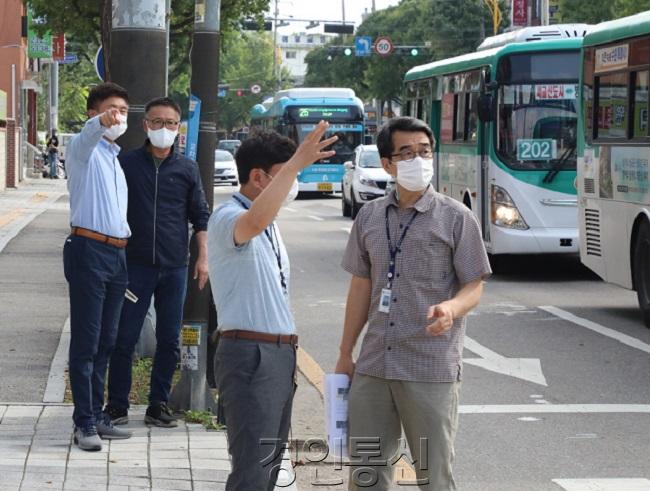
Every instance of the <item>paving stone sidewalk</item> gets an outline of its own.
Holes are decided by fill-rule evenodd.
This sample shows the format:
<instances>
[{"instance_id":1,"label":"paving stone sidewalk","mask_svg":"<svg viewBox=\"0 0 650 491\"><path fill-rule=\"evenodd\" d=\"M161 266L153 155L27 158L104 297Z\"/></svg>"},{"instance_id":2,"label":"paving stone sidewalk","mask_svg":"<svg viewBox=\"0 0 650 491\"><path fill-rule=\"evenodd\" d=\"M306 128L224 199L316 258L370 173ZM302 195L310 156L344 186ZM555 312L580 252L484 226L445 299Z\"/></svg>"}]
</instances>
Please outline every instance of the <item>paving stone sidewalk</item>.
<instances>
[{"instance_id":1,"label":"paving stone sidewalk","mask_svg":"<svg viewBox=\"0 0 650 491\"><path fill-rule=\"evenodd\" d=\"M225 490L225 484L230 468L225 431L207 431L202 425L188 424L180 419L178 428L167 429L148 427L144 424L145 407L132 408L129 413L130 423L124 427L133 431L133 437L126 440L105 441L100 452L82 452L72 442L72 405L0 405L0 491L63 490L94 491L171 490Z\"/></svg>"}]
</instances>

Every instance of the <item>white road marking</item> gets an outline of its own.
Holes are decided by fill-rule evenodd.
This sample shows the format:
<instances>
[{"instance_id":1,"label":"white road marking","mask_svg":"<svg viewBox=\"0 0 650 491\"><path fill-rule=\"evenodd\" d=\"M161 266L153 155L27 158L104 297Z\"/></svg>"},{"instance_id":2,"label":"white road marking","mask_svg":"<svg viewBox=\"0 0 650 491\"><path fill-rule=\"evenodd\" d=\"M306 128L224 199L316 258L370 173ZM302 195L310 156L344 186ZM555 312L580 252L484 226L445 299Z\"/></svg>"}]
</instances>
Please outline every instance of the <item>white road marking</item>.
<instances>
[{"instance_id":1,"label":"white road marking","mask_svg":"<svg viewBox=\"0 0 650 491\"><path fill-rule=\"evenodd\" d=\"M520 420L518 421L529 422L534 422L541 421L541 419L540 418L530 417L521 417L516 419Z\"/></svg>"},{"instance_id":2,"label":"white road marking","mask_svg":"<svg viewBox=\"0 0 650 491\"><path fill-rule=\"evenodd\" d=\"M549 402L544 399L537 399L533 401L537 404L549 404Z\"/></svg>"},{"instance_id":3,"label":"white road marking","mask_svg":"<svg viewBox=\"0 0 650 491\"><path fill-rule=\"evenodd\" d=\"M292 213L296 213L299 211L295 209L290 207L283 207L283 211L284 210L288 211Z\"/></svg>"},{"instance_id":4,"label":"white road marking","mask_svg":"<svg viewBox=\"0 0 650 491\"><path fill-rule=\"evenodd\" d=\"M344 227L340 228L340 230L345 232L349 234L350 232L351 234L351 227Z\"/></svg>"},{"instance_id":5,"label":"white road marking","mask_svg":"<svg viewBox=\"0 0 650 491\"><path fill-rule=\"evenodd\" d=\"M68 354L70 339L70 318L65 321L61 334L58 346L54 356L52 360L47 382L43 398L43 403L58 403L63 402L65 391L65 371L68 361Z\"/></svg>"},{"instance_id":6,"label":"white road marking","mask_svg":"<svg viewBox=\"0 0 650 491\"><path fill-rule=\"evenodd\" d=\"M543 398L543 395L533 394L535 395L531 395L528 397L535 399L539 399Z\"/></svg>"},{"instance_id":7,"label":"white road marking","mask_svg":"<svg viewBox=\"0 0 650 491\"><path fill-rule=\"evenodd\" d=\"M563 319L591 330L605 336L616 340L623 344L640 350L650 354L650 345L643 342L631 336L619 332L615 330L601 325L583 318L574 315L568 312L553 306L540 306L539 309L543 310Z\"/></svg>"},{"instance_id":8,"label":"white road marking","mask_svg":"<svg viewBox=\"0 0 650 491\"><path fill-rule=\"evenodd\" d=\"M650 480L643 478L596 478L594 479L554 479L551 481L567 491L650 491Z\"/></svg>"},{"instance_id":9,"label":"white road marking","mask_svg":"<svg viewBox=\"0 0 650 491\"><path fill-rule=\"evenodd\" d=\"M459 413L464 414L550 414L576 413L578 414L617 413L627 413L650 414L650 404L543 404L541 405L531 404L505 405L459 405Z\"/></svg>"},{"instance_id":10,"label":"white road marking","mask_svg":"<svg viewBox=\"0 0 650 491\"><path fill-rule=\"evenodd\" d=\"M507 358L497 353L482 345L473 339L466 336L465 339L464 347L481 357L477 359L473 358L464 358L462 362L472 365L480 367L494 372L528 381L543 386L548 386L542 370L540 360L536 358Z\"/></svg>"},{"instance_id":11,"label":"white road marking","mask_svg":"<svg viewBox=\"0 0 650 491\"><path fill-rule=\"evenodd\" d=\"M324 219L320 217L312 215L308 215L307 217L317 221L324 221Z\"/></svg>"}]
</instances>

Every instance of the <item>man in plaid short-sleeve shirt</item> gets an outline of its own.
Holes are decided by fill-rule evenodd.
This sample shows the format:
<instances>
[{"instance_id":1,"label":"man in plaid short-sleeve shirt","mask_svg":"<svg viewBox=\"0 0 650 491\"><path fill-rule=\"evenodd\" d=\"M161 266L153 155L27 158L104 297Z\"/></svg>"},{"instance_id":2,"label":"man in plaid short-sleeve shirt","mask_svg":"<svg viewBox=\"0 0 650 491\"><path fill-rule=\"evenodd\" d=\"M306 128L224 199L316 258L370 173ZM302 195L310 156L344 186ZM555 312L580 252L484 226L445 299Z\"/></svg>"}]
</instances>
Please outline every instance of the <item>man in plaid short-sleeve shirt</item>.
<instances>
[{"instance_id":1,"label":"man in plaid short-sleeve shirt","mask_svg":"<svg viewBox=\"0 0 650 491\"><path fill-rule=\"evenodd\" d=\"M377 142L383 168L397 180L396 190L364 206L355 221L342 264L352 276L348 297L344 329L336 371L353 376L349 397L349 424L351 469L349 489L390 489L393 465L404 454L405 446L401 439L402 425L409 446L420 490L456 490L452 471L453 449L458 419L457 410L462 368L462 356L466 314L478 304L482 291L482 282L491 272L478 223L472 212L461 203L438 193L432 188L434 139L430 128L420 120L401 116L390 121L380 131ZM356 365L352 357L353 347L367 322L367 328Z\"/></svg>"}]
</instances>

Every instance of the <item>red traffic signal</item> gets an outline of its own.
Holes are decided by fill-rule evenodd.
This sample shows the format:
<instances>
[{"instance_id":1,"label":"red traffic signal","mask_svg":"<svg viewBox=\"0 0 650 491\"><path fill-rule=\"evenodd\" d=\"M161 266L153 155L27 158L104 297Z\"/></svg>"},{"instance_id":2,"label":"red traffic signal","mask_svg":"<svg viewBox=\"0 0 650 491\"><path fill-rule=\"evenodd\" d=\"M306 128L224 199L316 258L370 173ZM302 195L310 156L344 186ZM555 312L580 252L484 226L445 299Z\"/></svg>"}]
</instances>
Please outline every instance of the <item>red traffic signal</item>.
<instances>
[{"instance_id":1,"label":"red traffic signal","mask_svg":"<svg viewBox=\"0 0 650 491\"><path fill-rule=\"evenodd\" d=\"M239 97L243 96L243 90L239 89L236 91L236 95Z\"/></svg>"}]
</instances>

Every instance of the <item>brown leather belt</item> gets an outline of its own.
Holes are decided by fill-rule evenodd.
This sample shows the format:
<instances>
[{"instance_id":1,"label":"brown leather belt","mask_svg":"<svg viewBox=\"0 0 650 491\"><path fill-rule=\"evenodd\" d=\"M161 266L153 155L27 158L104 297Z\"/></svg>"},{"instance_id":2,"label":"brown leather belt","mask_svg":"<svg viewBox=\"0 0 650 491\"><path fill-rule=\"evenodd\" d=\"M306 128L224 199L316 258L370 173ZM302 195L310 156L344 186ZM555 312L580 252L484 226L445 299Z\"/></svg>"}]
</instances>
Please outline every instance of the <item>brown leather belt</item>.
<instances>
[{"instance_id":1,"label":"brown leather belt","mask_svg":"<svg viewBox=\"0 0 650 491\"><path fill-rule=\"evenodd\" d=\"M239 339L271 343L297 345L298 339L298 335L277 335L245 330L226 330L220 332L220 337L232 339Z\"/></svg>"},{"instance_id":2,"label":"brown leather belt","mask_svg":"<svg viewBox=\"0 0 650 491\"><path fill-rule=\"evenodd\" d=\"M72 227L71 231L71 235L84 237L93 240L107 244L119 248L123 248L127 246L128 240L109 236L87 229L80 227Z\"/></svg>"}]
</instances>

